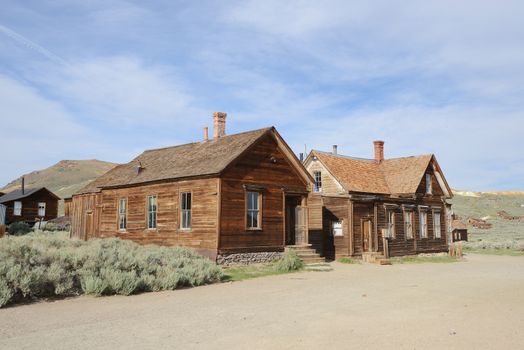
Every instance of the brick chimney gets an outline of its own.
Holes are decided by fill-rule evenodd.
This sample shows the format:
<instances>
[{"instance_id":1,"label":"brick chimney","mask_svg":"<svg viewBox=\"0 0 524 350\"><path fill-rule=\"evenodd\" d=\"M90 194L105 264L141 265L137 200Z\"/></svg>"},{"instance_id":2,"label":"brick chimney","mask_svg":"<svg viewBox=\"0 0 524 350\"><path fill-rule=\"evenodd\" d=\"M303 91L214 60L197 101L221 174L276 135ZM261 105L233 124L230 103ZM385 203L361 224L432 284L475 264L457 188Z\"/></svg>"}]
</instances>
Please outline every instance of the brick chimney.
<instances>
[{"instance_id":1,"label":"brick chimney","mask_svg":"<svg viewBox=\"0 0 524 350\"><path fill-rule=\"evenodd\" d=\"M223 112L215 112L213 113L214 125L214 139L217 139L221 137L225 136L226 122L227 113Z\"/></svg>"},{"instance_id":2,"label":"brick chimney","mask_svg":"<svg viewBox=\"0 0 524 350\"><path fill-rule=\"evenodd\" d=\"M375 160L376 162L380 162L384 160L384 141L380 141L378 140L373 142L374 144L374 148Z\"/></svg>"},{"instance_id":3,"label":"brick chimney","mask_svg":"<svg viewBox=\"0 0 524 350\"><path fill-rule=\"evenodd\" d=\"M208 132L208 127L206 127L208 126L204 127L204 141L207 142L209 137Z\"/></svg>"}]
</instances>

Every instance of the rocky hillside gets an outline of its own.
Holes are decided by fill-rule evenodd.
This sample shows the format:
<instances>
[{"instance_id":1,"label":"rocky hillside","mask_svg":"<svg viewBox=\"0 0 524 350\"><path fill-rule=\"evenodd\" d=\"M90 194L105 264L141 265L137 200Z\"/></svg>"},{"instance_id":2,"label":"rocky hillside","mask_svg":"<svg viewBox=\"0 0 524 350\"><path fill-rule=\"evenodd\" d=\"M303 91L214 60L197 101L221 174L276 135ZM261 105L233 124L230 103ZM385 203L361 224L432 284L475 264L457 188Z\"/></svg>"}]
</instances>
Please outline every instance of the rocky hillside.
<instances>
[{"instance_id":1,"label":"rocky hillside","mask_svg":"<svg viewBox=\"0 0 524 350\"><path fill-rule=\"evenodd\" d=\"M24 175L26 188L41 187L45 187L52 191L62 198L68 197L91 181L113 168L117 164L96 160L63 160L46 169L35 171ZM21 177L0 188L0 192L8 192L20 187L21 181Z\"/></svg>"}]
</instances>

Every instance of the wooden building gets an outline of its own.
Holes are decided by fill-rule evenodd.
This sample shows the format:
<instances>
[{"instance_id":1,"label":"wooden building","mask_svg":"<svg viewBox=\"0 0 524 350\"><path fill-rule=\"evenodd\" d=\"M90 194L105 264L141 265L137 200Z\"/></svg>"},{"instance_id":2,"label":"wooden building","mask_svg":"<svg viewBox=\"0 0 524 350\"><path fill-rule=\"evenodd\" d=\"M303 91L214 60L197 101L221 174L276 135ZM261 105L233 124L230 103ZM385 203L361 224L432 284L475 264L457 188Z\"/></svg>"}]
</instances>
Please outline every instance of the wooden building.
<instances>
[{"instance_id":1,"label":"wooden building","mask_svg":"<svg viewBox=\"0 0 524 350\"><path fill-rule=\"evenodd\" d=\"M72 201L72 197L66 197L68 198L64 198L64 216L68 217L70 216Z\"/></svg>"},{"instance_id":2,"label":"wooden building","mask_svg":"<svg viewBox=\"0 0 524 350\"><path fill-rule=\"evenodd\" d=\"M0 197L0 204L5 205L5 223L8 224L21 221L31 223L41 220L47 221L56 218L58 215L58 205L59 197L44 187L39 188L27 189L26 190L22 184L22 188L10 192Z\"/></svg>"},{"instance_id":3,"label":"wooden building","mask_svg":"<svg viewBox=\"0 0 524 350\"><path fill-rule=\"evenodd\" d=\"M337 154L336 145L332 152L312 151L303 163L314 179L314 188L309 199L309 241L315 249L328 259L333 259L344 256L394 256L447 251L449 230L448 217L449 205L445 201L453 196L434 154L391 159L384 159L384 141L375 141L375 159L354 158Z\"/></svg>"},{"instance_id":4,"label":"wooden building","mask_svg":"<svg viewBox=\"0 0 524 350\"><path fill-rule=\"evenodd\" d=\"M208 138L206 127L203 141L146 151L130 162L116 167L74 195L70 209L73 237L83 239L118 237L142 243L190 247L213 259L231 256L242 253L252 253L255 260L272 252L282 252L286 245L307 243L307 232L306 207L312 178L274 127L225 136L225 113L217 112L214 116L214 138Z\"/></svg>"},{"instance_id":5,"label":"wooden building","mask_svg":"<svg viewBox=\"0 0 524 350\"><path fill-rule=\"evenodd\" d=\"M467 232L468 227L467 224L458 219L454 219L452 222L452 240L453 242L462 241L468 241L468 230Z\"/></svg>"}]
</instances>

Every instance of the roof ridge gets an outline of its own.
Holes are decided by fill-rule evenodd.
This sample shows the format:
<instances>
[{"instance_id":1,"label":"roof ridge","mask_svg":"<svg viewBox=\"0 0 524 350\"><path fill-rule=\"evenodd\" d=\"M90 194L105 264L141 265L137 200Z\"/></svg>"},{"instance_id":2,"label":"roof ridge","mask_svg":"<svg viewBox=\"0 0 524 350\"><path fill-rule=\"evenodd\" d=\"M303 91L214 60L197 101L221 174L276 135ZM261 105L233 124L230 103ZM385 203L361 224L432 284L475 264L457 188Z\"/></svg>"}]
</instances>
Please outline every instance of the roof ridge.
<instances>
[{"instance_id":1,"label":"roof ridge","mask_svg":"<svg viewBox=\"0 0 524 350\"><path fill-rule=\"evenodd\" d=\"M360 160L374 162L375 160L370 158L366 158L356 157L346 155L338 154L334 154L331 152L322 151L313 149L312 151L315 152L321 153L326 155L335 157L346 158L354 160Z\"/></svg>"},{"instance_id":2,"label":"roof ridge","mask_svg":"<svg viewBox=\"0 0 524 350\"><path fill-rule=\"evenodd\" d=\"M269 130L275 127L272 126L268 127L256 129L248 131L246 131L234 134L226 135L217 139L210 139L206 142L212 142L217 141L221 139L226 139L231 137L243 135L245 134L258 132L264 130ZM182 144L148 149L144 150L142 153L143 154L147 152L163 150L167 149L171 149L179 147L186 146L194 144L200 144L203 142L201 141L193 141L195 142L190 142Z\"/></svg>"}]
</instances>

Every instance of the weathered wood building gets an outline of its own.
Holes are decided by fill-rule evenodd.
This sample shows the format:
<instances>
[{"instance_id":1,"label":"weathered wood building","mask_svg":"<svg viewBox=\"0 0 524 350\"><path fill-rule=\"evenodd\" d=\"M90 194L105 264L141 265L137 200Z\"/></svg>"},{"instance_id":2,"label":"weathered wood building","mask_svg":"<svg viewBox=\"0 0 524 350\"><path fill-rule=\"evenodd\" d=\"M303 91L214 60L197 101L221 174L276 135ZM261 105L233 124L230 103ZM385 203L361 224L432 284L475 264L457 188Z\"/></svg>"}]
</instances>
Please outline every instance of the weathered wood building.
<instances>
[{"instance_id":1,"label":"weathered wood building","mask_svg":"<svg viewBox=\"0 0 524 350\"><path fill-rule=\"evenodd\" d=\"M204 139L200 142L146 151L130 162L116 167L90 184L73 196L70 210L73 237L84 239L108 237L119 237L145 244L152 243L164 245L190 247L213 259L226 259L240 253L249 253L256 259L271 256L271 252L282 252L285 246L307 242L308 224L306 218L306 207L312 178L274 127L226 136L225 131L226 114L218 112L214 114L214 138L208 139L206 127Z\"/></svg>"},{"instance_id":2,"label":"weathered wood building","mask_svg":"<svg viewBox=\"0 0 524 350\"><path fill-rule=\"evenodd\" d=\"M8 224L21 221L31 223L41 220L47 221L56 218L58 215L58 205L59 197L44 187L38 188L26 189L23 184L21 188L10 192L0 197L0 204L5 205L5 223Z\"/></svg>"},{"instance_id":3,"label":"weathered wood building","mask_svg":"<svg viewBox=\"0 0 524 350\"><path fill-rule=\"evenodd\" d=\"M468 241L468 228L467 224L458 219L453 219L452 224L452 242L463 241Z\"/></svg>"},{"instance_id":4,"label":"weathered wood building","mask_svg":"<svg viewBox=\"0 0 524 350\"><path fill-rule=\"evenodd\" d=\"M337 154L336 145L331 153L318 151L312 151L305 160L305 166L314 179L314 188L309 197L309 241L317 251L327 258L333 259L344 256L394 256L447 251L449 230L446 199L452 198L452 192L434 155L427 155L390 159L384 159L384 141L375 141L375 159L354 158Z\"/></svg>"}]
</instances>

